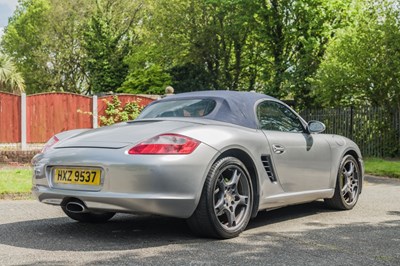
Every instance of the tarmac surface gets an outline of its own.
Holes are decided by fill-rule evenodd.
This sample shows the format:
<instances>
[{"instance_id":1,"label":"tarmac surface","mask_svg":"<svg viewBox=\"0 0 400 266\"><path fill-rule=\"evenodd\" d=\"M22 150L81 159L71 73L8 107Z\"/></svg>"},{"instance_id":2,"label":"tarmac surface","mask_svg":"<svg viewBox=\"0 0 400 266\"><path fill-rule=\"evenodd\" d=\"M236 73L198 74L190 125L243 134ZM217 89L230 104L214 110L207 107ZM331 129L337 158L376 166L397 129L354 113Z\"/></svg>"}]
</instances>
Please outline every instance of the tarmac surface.
<instances>
[{"instance_id":1,"label":"tarmac surface","mask_svg":"<svg viewBox=\"0 0 400 266\"><path fill-rule=\"evenodd\" d=\"M0 200L0 265L203 265L336 265L400 265L400 180L383 178L367 177L367 181L356 207L350 211L333 211L325 208L322 201L287 207L267 212L260 212L257 217L250 222L248 229L237 238L228 240L199 239L192 235L184 220L153 216L117 215L107 223L94 225L75 222L65 217L59 207L45 205L33 200Z\"/></svg>"}]
</instances>

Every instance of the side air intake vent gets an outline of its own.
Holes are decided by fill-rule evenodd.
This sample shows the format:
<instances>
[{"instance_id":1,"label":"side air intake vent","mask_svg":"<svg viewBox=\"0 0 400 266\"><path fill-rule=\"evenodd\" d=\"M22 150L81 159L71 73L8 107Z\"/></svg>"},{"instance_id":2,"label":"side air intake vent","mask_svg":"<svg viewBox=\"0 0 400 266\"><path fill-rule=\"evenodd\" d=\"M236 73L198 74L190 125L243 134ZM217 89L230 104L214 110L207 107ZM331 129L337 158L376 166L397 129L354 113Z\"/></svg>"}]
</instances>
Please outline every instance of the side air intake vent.
<instances>
[{"instance_id":1,"label":"side air intake vent","mask_svg":"<svg viewBox=\"0 0 400 266\"><path fill-rule=\"evenodd\" d=\"M270 182L274 182L278 181L276 179L275 173L273 168L271 159L270 155L262 155L261 158L262 163L269 179L272 181Z\"/></svg>"}]
</instances>

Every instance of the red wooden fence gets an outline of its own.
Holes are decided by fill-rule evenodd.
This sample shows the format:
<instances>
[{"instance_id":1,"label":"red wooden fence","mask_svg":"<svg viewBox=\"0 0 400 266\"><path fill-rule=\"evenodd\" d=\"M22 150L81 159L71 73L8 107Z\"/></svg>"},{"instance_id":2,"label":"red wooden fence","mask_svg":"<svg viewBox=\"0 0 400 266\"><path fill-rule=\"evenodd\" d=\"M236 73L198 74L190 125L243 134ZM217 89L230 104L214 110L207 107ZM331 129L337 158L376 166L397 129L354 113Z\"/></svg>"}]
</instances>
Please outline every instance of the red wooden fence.
<instances>
[{"instance_id":1,"label":"red wooden fence","mask_svg":"<svg viewBox=\"0 0 400 266\"><path fill-rule=\"evenodd\" d=\"M21 141L21 124L20 122L21 112L20 108L21 104L21 100L20 96L12 94L6 93L0 93L0 142L9 143L17 143Z\"/></svg>"},{"instance_id":2,"label":"red wooden fence","mask_svg":"<svg viewBox=\"0 0 400 266\"><path fill-rule=\"evenodd\" d=\"M64 93L43 93L45 94L27 95L27 143L39 143L47 141L52 136L57 133L68 130L79 128L92 128L92 119L89 115L76 111L81 110L84 112L91 112L92 108L92 98L76 94Z\"/></svg>"},{"instance_id":3,"label":"red wooden fence","mask_svg":"<svg viewBox=\"0 0 400 266\"><path fill-rule=\"evenodd\" d=\"M68 93L44 93L40 94L30 95L26 96L26 126L27 130L26 135L27 143L42 143L47 141L51 136L62 131L80 128L93 128L92 116L87 113L92 112L93 104L93 98L81 95ZM0 143L17 143L21 142L21 97L17 95L0 92ZM145 106L154 100L154 99L136 95L121 94L123 95L117 95L123 106L128 102L138 101L140 105ZM98 115L105 115L106 104L103 99L111 100L113 96L106 96L97 98L97 105Z\"/></svg>"}]
</instances>

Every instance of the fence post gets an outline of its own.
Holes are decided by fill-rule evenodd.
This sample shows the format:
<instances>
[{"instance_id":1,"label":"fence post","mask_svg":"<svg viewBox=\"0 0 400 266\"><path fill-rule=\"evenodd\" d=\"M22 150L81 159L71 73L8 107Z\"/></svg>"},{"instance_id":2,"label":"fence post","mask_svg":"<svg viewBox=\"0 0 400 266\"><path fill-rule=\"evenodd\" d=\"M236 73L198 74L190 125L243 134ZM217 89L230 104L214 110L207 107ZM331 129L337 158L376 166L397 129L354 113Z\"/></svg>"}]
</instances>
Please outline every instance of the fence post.
<instances>
[{"instance_id":1,"label":"fence post","mask_svg":"<svg viewBox=\"0 0 400 266\"><path fill-rule=\"evenodd\" d=\"M26 124L27 126L26 115L26 95L25 93L21 93L21 148L22 150L26 150L27 148L27 129Z\"/></svg>"},{"instance_id":2,"label":"fence post","mask_svg":"<svg viewBox=\"0 0 400 266\"><path fill-rule=\"evenodd\" d=\"M350 132L349 136L350 134L350 139L353 139L353 132L354 116L354 108L352 104L350 107L350 130L349 134Z\"/></svg>"},{"instance_id":3,"label":"fence post","mask_svg":"<svg viewBox=\"0 0 400 266\"><path fill-rule=\"evenodd\" d=\"M93 95L92 100L92 118L93 118L92 122L92 126L93 128L97 128L98 126L98 110L97 99L97 95Z\"/></svg>"}]
</instances>

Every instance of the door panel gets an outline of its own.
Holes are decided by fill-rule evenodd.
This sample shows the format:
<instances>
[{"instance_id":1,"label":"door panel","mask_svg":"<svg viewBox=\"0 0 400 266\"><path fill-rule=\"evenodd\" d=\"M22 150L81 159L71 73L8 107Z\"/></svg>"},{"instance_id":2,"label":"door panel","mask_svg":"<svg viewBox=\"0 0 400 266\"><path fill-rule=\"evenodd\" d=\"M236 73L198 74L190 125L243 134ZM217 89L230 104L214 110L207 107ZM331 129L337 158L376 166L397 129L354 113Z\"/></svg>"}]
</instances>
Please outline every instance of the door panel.
<instances>
[{"instance_id":1,"label":"door panel","mask_svg":"<svg viewBox=\"0 0 400 266\"><path fill-rule=\"evenodd\" d=\"M329 144L322 135L308 133L305 122L293 111L287 106L279 102L271 100L267 100L258 104L257 109L257 114L259 122L259 126L263 131L270 146L271 154L277 178L285 192L295 192L325 189L329 188L331 160L331 152Z\"/></svg>"},{"instance_id":2,"label":"door panel","mask_svg":"<svg viewBox=\"0 0 400 266\"><path fill-rule=\"evenodd\" d=\"M297 133L273 131L263 131L267 138L271 146L272 156L275 170L277 177L285 192L297 192L311 190L327 189L329 187L331 160L330 146L322 136L317 134L313 135L304 133Z\"/></svg>"}]
</instances>

